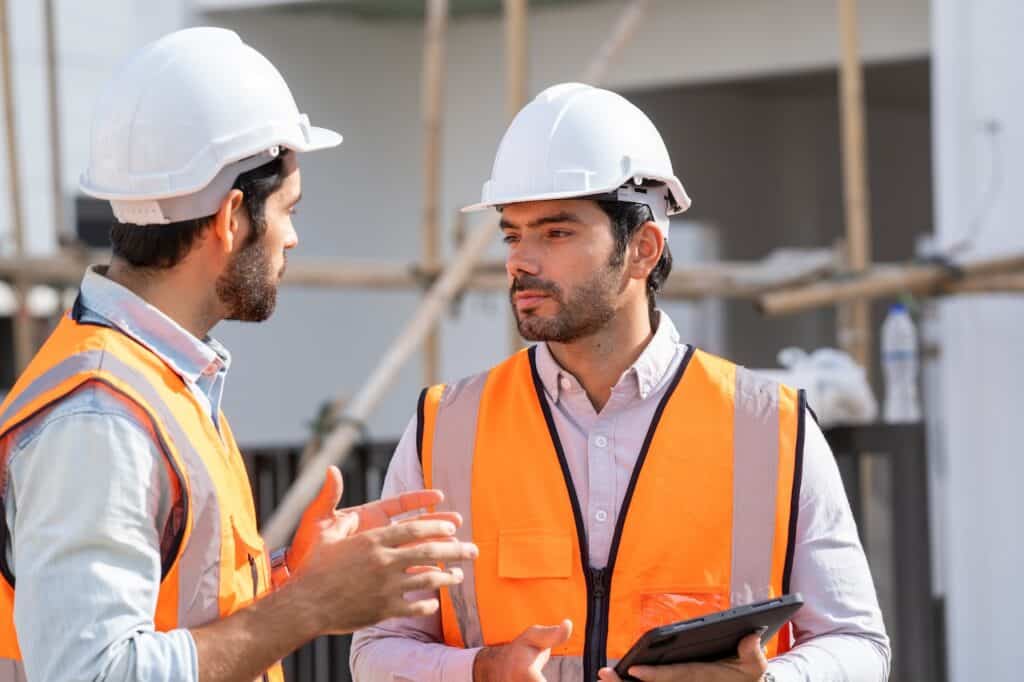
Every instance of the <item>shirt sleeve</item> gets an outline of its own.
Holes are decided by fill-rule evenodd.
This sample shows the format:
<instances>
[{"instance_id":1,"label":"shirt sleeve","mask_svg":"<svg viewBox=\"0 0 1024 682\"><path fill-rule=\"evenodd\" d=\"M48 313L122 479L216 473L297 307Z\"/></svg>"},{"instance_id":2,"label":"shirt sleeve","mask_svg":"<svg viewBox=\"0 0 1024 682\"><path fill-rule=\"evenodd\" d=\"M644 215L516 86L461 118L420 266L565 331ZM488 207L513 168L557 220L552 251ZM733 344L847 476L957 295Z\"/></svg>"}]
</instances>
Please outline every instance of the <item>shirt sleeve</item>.
<instances>
[{"instance_id":1,"label":"shirt sleeve","mask_svg":"<svg viewBox=\"0 0 1024 682\"><path fill-rule=\"evenodd\" d=\"M889 678L890 648L868 565L833 454L813 416L808 411L806 418L802 482L798 506L797 533L790 589L803 595L805 604L793 619L796 641L795 648L769 662L769 669L779 682L884 682Z\"/></svg>"},{"instance_id":2,"label":"shirt sleeve","mask_svg":"<svg viewBox=\"0 0 1024 682\"><path fill-rule=\"evenodd\" d=\"M103 680L198 681L196 648L191 635L185 628L159 634L154 629L154 617L161 576L160 539L168 503L169 477L162 453L142 424L125 415L90 408L57 411L11 448L6 509L13 547L12 565L16 580L15 624L28 680Z\"/></svg>"},{"instance_id":3,"label":"shirt sleeve","mask_svg":"<svg viewBox=\"0 0 1024 682\"><path fill-rule=\"evenodd\" d=\"M359 682L472 682L473 663L478 649L451 648L443 643L440 612L430 616L391 619L355 633L349 658L354 681ZM417 421L414 417L403 434L387 472L381 497L387 497L424 487L424 480L416 444ZM436 591L431 593L415 593L415 600L439 596Z\"/></svg>"}]
</instances>

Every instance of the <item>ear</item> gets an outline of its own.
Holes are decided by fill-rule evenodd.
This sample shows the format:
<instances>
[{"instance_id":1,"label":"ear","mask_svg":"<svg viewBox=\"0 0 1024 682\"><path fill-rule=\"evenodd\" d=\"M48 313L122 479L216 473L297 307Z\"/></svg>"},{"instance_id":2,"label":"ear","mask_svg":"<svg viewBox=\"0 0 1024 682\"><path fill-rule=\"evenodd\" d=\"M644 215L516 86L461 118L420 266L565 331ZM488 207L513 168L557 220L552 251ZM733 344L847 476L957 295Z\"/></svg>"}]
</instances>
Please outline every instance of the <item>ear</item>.
<instances>
[{"instance_id":1,"label":"ear","mask_svg":"<svg viewBox=\"0 0 1024 682\"><path fill-rule=\"evenodd\" d=\"M213 233L219 245L219 249L222 253L229 254L233 252L243 235L243 226L241 220L241 213L244 195L239 189L232 189L224 199L213 219Z\"/></svg>"},{"instance_id":2,"label":"ear","mask_svg":"<svg viewBox=\"0 0 1024 682\"><path fill-rule=\"evenodd\" d=\"M630 242L627 267L631 278L646 280L659 261L665 248L665 239L659 227L652 221L648 221L639 227Z\"/></svg>"}]
</instances>

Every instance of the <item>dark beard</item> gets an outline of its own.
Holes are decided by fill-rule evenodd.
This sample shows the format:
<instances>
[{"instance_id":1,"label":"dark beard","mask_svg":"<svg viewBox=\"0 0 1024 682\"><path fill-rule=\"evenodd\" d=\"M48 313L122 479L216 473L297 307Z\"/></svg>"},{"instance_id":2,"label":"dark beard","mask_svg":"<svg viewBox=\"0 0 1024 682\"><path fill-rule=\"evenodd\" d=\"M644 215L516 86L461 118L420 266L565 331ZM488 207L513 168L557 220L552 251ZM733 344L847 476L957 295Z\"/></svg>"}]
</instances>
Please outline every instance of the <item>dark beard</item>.
<instances>
[{"instance_id":1,"label":"dark beard","mask_svg":"<svg viewBox=\"0 0 1024 682\"><path fill-rule=\"evenodd\" d=\"M216 283L216 291L220 301L229 309L225 319L248 322L263 322L271 316L276 306L277 286L270 273L270 260L261 239L256 239L246 245L232 257L225 272L221 274Z\"/></svg>"},{"instance_id":2,"label":"dark beard","mask_svg":"<svg viewBox=\"0 0 1024 682\"><path fill-rule=\"evenodd\" d=\"M528 275L519 276L514 280L509 293L520 336L529 341L568 343L593 335L605 327L616 316L612 299L618 284L617 269L609 264L599 270L588 280L574 289L567 301L559 285L552 282ZM534 290L543 292L559 305L559 310L553 317L542 317L531 312L522 313L515 307L514 294L524 290Z\"/></svg>"}]
</instances>

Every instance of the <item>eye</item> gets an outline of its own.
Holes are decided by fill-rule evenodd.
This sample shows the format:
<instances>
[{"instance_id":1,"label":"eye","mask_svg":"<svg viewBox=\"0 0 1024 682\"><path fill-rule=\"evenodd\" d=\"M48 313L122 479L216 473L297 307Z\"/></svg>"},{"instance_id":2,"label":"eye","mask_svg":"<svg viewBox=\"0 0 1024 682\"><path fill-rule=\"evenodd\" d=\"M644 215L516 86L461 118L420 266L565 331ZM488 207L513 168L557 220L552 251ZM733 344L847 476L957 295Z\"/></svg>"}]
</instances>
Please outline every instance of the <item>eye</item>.
<instances>
[{"instance_id":1,"label":"eye","mask_svg":"<svg viewBox=\"0 0 1024 682\"><path fill-rule=\"evenodd\" d=\"M505 234L503 238L503 242L510 245L518 241L518 237L513 234Z\"/></svg>"},{"instance_id":2,"label":"eye","mask_svg":"<svg viewBox=\"0 0 1024 682\"><path fill-rule=\"evenodd\" d=\"M557 229L553 229L548 232L550 237L555 238L562 238L572 236L572 232L568 230Z\"/></svg>"}]
</instances>

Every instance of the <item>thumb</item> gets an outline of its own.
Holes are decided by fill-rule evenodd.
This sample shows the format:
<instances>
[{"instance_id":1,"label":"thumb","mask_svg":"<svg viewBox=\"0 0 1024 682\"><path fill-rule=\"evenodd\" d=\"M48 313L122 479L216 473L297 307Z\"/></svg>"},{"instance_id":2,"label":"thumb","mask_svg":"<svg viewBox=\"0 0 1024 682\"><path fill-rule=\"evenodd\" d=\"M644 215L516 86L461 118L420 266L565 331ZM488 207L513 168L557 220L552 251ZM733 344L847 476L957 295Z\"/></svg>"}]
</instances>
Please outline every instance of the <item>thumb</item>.
<instances>
[{"instance_id":1,"label":"thumb","mask_svg":"<svg viewBox=\"0 0 1024 682\"><path fill-rule=\"evenodd\" d=\"M343 491L343 480L339 469L332 464L326 469L324 482L316 497L308 506L305 513L311 515L315 518L320 518L332 515L341 499Z\"/></svg>"},{"instance_id":2,"label":"thumb","mask_svg":"<svg viewBox=\"0 0 1024 682\"><path fill-rule=\"evenodd\" d=\"M738 655L741 662L747 663L747 662L767 665L767 660L761 645L761 637L759 633L755 632L743 638L740 642L738 648Z\"/></svg>"},{"instance_id":3,"label":"thumb","mask_svg":"<svg viewBox=\"0 0 1024 682\"><path fill-rule=\"evenodd\" d=\"M551 649L567 642L571 635L573 627L571 620L566 619L557 625L551 626L544 626L536 625L529 628L523 633L522 637L525 642L537 648L544 649Z\"/></svg>"}]
</instances>

